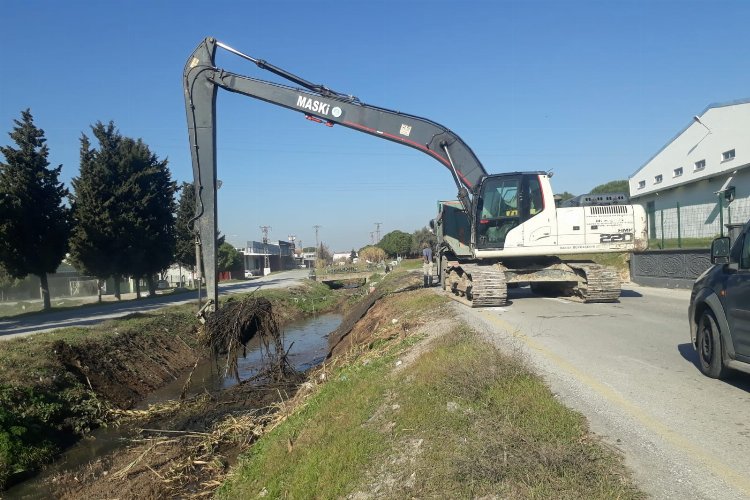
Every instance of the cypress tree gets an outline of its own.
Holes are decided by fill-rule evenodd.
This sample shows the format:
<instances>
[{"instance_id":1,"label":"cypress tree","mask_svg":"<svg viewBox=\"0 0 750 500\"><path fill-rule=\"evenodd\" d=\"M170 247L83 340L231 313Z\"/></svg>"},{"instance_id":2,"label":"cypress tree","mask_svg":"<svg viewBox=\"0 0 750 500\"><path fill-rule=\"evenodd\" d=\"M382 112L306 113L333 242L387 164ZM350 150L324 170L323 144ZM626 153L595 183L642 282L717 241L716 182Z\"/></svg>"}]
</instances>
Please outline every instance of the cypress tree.
<instances>
[{"instance_id":1,"label":"cypress tree","mask_svg":"<svg viewBox=\"0 0 750 500\"><path fill-rule=\"evenodd\" d=\"M175 251L175 201L176 183L172 181L167 160L160 160L143 141L126 138L120 143L120 177L124 180L117 188L115 197L123 201L121 216L123 242L127 251L124 258L126 264L123 270L134 276L136 280L145 277L149 285L149 294L154 295L155 289L153 277L172 263Z\"/></svg>"},{"instance_id":2,"label":"cypress tree","mask_svg":"<svg viewBox=\"0 0 750 500\"><path fill-rule=\"evenodd\" d=\"M181 193L178 206L176 220L176 242L175 261L182 266L194 268L196 263L195 246L195 236L192 220L195 214L196 204L194 185L184 181L180 189Z\"/></svg>"},{"instance_id":3,"label":"cypress tree","mask_svg":"<svg viewBox=\"0 0 750 500\"><path fill-rule=\"evenodd\" d=\"M0 147L7 163L0 162L0 261L11 277L22 278L30 274L38 276L45 310L51 308L47 273L54 273L64 257L67 250L70 227L70 209L63 203L70 193L59 180L62 164L55 168L49 168L48 156L49 151L43 130L34 125L31 112L27 109L21 113L21 120L14 120L15 128L8 134L18 147Z\"/></svg>"},{"instance_id":4,"label":"cypress tree","mask_svg":"<svg viewBox=\"0 0 750 500\"><path fill-rule=\"evenodd\" d=\"M174 215L175 208L174 197L176 186L167 167L168 161L158 159L143 141L123 137L111 121L107 126L98 121L91 129L100 146L92 149L89 139L84 135L81 140L81 175L73 181L75 192L74 212L77 224L71 242L74 261L84 269L100 278L115 277L115 296L120 297L120 277L130 275L137 279L145 277L149 283L150 293L156 292L152 275L168 266L173 259L175 242Z\"/></svg>"},{"instance_id":5,"label":"cypress tree","mask_svg":"<svg viewBox=\"0 0 750 500\"><path fill-rule=\"evenodd\" d=\"M121 226L119 219L120 202L115 197L115 189L121 182L119 176L118 153L122 137L111 122L107 126L98 121L91 129L99 144L99 148L92 148L89 138L83 133L80 142L80 175L72 181L74 190L73 199L73 213L75 225L71 237L71 259L77 268L101 279L115 278L115 297L120 298L120 278L123 258L120 238Z\"/></svg>"}]
</instances>

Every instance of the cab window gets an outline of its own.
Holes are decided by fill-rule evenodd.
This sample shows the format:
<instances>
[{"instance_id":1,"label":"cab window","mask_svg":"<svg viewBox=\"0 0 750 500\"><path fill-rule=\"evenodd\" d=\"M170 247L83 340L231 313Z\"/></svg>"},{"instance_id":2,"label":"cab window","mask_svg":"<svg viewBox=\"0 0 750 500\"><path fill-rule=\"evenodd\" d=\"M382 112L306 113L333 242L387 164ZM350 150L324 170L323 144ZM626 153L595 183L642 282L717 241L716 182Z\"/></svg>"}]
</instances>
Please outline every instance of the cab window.
<instances>
[{"instance_id":1,"label":"cab window","mask_svg":"<svg viewBox=\"0 0 750 500\"><path fill-rule=\"evenodd\" d=\"M481 206L478 210L479 219L477 227L479 248L503 248L507 233L519 224L519 194L522 180L518 177L501 177L488 179L482 188Z\"/></svg>"},{"instance_id":2,"label":"cab window","mask_svg":"<svg viewBox=\"0 0 750 500\"><path fill-rule=\"evenodd\" d=\"M529 204L529 217L532 217L542 211L544 207L541 187L538 176L530 177L529 176L527 188Z\"/></svg>"},{"instance_id":3,"label":"cab window","mask_svg":"<svg viewBox=\"0 0 750 500\"><path fill-rule=\"evenodd\" d=\"M484 194L483 208L481 218L486 219L494 219L502 217L514 217L518 216L518 179L507 179L505 180L499 180L486 187Z\"/></svg>"}]
</instances>

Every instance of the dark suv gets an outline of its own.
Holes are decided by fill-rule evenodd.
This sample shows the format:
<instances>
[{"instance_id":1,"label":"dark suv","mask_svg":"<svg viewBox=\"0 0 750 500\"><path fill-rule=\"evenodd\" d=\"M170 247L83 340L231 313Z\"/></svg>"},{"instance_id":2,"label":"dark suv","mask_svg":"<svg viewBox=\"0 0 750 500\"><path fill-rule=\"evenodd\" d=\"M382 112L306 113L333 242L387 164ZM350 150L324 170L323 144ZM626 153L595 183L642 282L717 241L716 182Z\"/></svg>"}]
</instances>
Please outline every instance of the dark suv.
<instances>
[{"instance_id":1,"label":"dark suv","mask_svg":"<svg viewBox=\"0 0 750 500\"><path fill-rule=\"evenodd\" d=\"M729 369L735 369L750 373L750 220L740 230L732 245L728 237L717 238L711 244L711 261L713 265L698 278L693 287L689 309L689 318L691 334L691 341L699 356L699 367L702 373L713 378L722 378L727 375Z\"/></svg>"}]
</instances>

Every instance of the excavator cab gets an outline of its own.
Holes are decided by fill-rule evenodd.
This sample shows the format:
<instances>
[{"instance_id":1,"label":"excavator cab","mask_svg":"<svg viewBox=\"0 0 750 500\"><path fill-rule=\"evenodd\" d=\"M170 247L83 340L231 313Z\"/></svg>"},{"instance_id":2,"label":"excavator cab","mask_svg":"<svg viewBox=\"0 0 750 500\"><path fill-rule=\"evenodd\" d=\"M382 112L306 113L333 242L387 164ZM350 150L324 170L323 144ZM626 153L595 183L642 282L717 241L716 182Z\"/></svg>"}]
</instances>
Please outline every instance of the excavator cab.
<instances>
[{"instance_id":1,"label":"excavator cab","mask_svg":"<svg viewBox=\"0 0 750 500\"><path fill-rule=\"evenodd\" d=\"M479 186L476 198L476 210L475 215L477 236L476 240L478 248L503 249L506 237L510 231L539 213L543 210L544 206L541 186L537 172L491 175L484 178Z\"/></svg>"}]
</instances>

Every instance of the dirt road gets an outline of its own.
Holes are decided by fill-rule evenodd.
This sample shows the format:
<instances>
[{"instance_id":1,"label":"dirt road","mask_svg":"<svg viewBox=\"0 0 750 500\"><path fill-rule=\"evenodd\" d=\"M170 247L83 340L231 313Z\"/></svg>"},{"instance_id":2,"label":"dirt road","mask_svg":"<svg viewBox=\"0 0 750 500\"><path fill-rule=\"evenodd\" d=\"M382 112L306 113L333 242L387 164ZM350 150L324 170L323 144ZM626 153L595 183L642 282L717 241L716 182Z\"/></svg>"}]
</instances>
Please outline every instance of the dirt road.
<instances>
[{"instance_id":1,"label":"dirt road","mask_svg":"<svg viewBox=\"0 0 750 500\"><path fill-rule=\"evenodd\" d=\"M57 328L75 326L86 326L137 312L149 312L170 305L176 305L197 301L197 292L191 292L173 295L167 295L128 301L106 303L79 308L4 319L0 319L0 341L20 336L47 331ZM293 270L274 274L254 280L224 284L220 284L220 295L249 292L259 287L266 288L273 288L290 286L307 277L307 270Z\"/></svg>"},{"instance_id":2,"label":"dirt road","mask_svg":"<svg viewBox=\"0 0 750 500\"><path fill-rule=\"evenodd\" d=\"M581 412L589 419L593 431L603 437L606 442L624 451L628 465L634 470L639 485L655 498L673 499L694 498L719 499L750 498L750 419L750 375L739 374L727 383L706 378L696 369L697 358L689 342L687 315L689 291L630 286L625 288L618 304L582 304L561 299L536 297L526 288L511 290L512 305L503 308L471 309L455 304L462 315L504 349L526 357L546 379L555 393L569 406Z\"/></svg>"}]
</instances>

